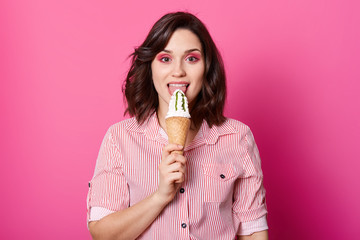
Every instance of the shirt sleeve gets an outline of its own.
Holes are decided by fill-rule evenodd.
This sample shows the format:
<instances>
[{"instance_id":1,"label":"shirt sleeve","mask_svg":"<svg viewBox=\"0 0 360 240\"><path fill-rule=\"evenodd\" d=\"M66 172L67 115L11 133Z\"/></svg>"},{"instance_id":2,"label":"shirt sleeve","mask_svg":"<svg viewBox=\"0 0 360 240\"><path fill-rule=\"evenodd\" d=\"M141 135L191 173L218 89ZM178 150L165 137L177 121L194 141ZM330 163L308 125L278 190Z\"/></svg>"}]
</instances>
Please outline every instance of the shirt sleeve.
<instances>
[{"instance_id":1,"label":"shirt sleeve","mask_svg":"<svg viewBox=\"0 0 360 240\"><path fill-rule=\"evenodd\" d=\"M89 189L87 199L87 222L97 220L113 212L127 208L129 205L129 191L127 182L123 173L121 157L118 145L116 143L113 138L112 132L110 127L105 136L102 142L96 164L94 175L89 184ZM90 211L92 207L95 211ZM99 209L101 210L101 214L99 214Z\"/></svg>"},{"instance_id":2,"label":"shirt sleeve","mask_svg":"<svg viewBox=\"0 0 360 240\"><path fill-rule=\"evenodd\" d=\"M243 162L243 170L244 172L240 178L235 183L234 190L233 213L233 218L237 231L237 235L249 235L256 232L268 229L266 218L267 212L265 200L265 190L263 184L263 174L261 168L261 162L258 149L250 129L249 128L244 139L245 151Z\"/></svg>"}]
</instances>

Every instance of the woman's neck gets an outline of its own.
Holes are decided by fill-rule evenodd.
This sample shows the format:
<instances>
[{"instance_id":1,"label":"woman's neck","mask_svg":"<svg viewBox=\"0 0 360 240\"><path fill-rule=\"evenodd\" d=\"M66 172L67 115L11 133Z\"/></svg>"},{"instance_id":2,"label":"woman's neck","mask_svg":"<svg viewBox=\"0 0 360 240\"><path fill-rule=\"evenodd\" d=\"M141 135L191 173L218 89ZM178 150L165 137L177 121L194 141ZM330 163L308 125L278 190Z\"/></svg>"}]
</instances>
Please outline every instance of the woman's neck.
<instances>
[{"instance_id":1,"label":"woman's neck","mask_svg":"<svg viewBox=\"0 0 360 240\"><path fill-rule=\"evenodd\" d=\"M157 116L159 124L161 127L162 128L166 131L166 127L165 118L166 114L162 111L158 109L157 112Z\"/></svg>"}]
</instances>

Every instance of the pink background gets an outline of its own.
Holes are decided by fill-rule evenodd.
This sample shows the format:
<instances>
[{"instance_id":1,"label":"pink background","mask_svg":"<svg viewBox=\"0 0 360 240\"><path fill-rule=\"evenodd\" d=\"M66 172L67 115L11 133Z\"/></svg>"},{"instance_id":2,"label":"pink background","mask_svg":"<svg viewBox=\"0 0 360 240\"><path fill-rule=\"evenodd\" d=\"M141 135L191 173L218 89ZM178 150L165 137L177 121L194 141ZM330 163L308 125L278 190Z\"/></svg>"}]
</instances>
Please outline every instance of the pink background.
<instances>
[{"instance_id":1,"label":"pink background","mask_svg":"<svg viewBox=\"0 0 360 240\"><path fill-rule=\"evenodd\" d=\"M224 58L228 79L228 99L226 114L249 125L253 131L261 154L267 194L269 233L271 239L354 239L360 235L360 186L359 140L360 132L360 81L359 59L360 53L359 4L354 1L303 0L299 1L206 1L121 1L67 0L51 1L43 0L21 1L2 0L0 4L0 50L1 172L0 176L1 198L0 239L91 239L86 227L86 198L88 182L92 177L97 155L103 137L109 125L124 119L121 86L129 63L127 56L142 42L153 23L166 12L178 10L189 10L205 22Z\"/></svg>"}]
</instances>

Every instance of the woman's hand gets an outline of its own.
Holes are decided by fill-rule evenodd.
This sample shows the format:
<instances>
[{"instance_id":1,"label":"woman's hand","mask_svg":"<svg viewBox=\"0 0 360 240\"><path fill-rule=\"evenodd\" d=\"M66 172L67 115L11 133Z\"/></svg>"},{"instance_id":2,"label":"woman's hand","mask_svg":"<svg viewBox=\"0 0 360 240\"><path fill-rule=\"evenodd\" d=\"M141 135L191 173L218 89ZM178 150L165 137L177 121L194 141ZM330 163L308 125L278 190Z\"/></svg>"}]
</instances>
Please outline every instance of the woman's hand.
<instances>
[{"instance_id":1,"label":"woman's hand","mask_svg":"<svg viewBox=\"0 0 360 240\"><path fill-rule=\"evenodd\" d=\"M159 185L158 189L156 193L161 200L168 203L173 199L181 184L181 183L185 181L186 163L186 158L182 155L170 152L178 150L183 150L182 146L174 144L167 144L163 149L162 160L159 166Z\"/></svg>"}]
</instances>

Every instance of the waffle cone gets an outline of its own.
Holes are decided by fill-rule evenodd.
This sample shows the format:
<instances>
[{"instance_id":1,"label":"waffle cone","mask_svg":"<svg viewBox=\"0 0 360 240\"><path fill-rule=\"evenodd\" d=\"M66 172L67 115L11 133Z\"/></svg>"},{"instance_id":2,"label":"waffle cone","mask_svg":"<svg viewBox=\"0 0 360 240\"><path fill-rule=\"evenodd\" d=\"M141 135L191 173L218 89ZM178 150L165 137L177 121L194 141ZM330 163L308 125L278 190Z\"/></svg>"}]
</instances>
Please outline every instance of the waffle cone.
<instances>
[{"instance_id":1,"label":"waffle cone","mask_svg":"<svg viewBox=\"0 0 360 240\"><path fill-rule=\"evenodd\" d=\"M189 130L190 124L190 119L185 117L170 117L166 119L165 118L166 123L166 127L167 133L169 139L169 143L179 144L180 145L185 146L186 138ZM172 151L174 152L183 155L183 151Z\"/></svg>"}]
</instances>

